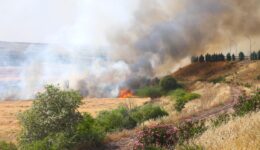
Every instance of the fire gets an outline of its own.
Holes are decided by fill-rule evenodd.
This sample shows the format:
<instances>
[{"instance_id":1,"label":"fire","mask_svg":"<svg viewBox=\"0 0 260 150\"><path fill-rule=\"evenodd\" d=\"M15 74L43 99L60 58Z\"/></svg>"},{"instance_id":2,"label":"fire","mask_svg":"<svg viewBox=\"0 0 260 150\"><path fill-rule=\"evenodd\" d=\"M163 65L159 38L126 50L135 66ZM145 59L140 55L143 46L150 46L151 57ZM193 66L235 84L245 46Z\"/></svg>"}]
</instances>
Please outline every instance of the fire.
<instances>
[{"instance_id":1,"label":"fire","mask_svg":"<svg viewBox=\"0 0 260 150\"><path fill-rule=\"evenodd\" d=\"M118 98L128 98L133 97L133 92L132 94L131 90L127 89L122 89L119 91Z\"/></svg>"}]
</instances>

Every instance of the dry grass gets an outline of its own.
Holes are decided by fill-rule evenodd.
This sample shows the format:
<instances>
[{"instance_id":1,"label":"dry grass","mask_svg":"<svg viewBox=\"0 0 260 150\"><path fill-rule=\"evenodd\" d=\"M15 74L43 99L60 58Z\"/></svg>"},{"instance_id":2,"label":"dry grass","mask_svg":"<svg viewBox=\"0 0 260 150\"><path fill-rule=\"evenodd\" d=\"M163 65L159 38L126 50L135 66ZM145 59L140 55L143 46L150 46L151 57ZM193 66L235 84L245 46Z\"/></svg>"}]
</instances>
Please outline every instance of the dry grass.
<instances>
[{"instance_id":1,"label":"dry grass","mask_svg":"<svg viewBox=\"0 0 260 150\"><path fill-rule=\"evenodd\" d=\"M188 116L192 116L192 115L205 110L208 110L216 106L220 106L233 99L232 92L230 85L222 83L216 84L209 83L205 82L198 82L193 86L195 87L195 91L191 91L201 95L201 97L197 99L191 101L186 104L184 109L180 112L177 112L174 108L174 106L175 100L171 100L170 97L166 97L162 98L158 101L156 103L164 108L169 114L169 116L165 117L158 121L165 123L174 123L178 122L179 119L184 118Z\"/></svg>"},{"instance_id":2,"label":"dry grass","mask_svg":"<svg viewBox=\"0 0 260 150\"><path fill-rule=\"evenodd\" d=\"M173 76L179 80L184 81L190 81L205 80L209 80L216 77L225 75L235 71L237 67L238 62L231 62L233 63L227 62L213 62L215 63L209 62L211 63L194 63L189 65L185 67L180 69L173 74Z\"/></svg>"},{"instance_id":3,"label":"dry grass","mask_svg":"<svg viewBox=\"0 0 260 150\"><path fill-rule=\"evenodd\" d=\"M192 142L193 142L202 146L206 149L217 150L247 150L245 149L252 150L256 150L260 149L260 112L255 113L249 114L243 117L236 118L221 126L217 128L211 128L209 129L203 134Z\"/></svg>"},{"instance_id":4,"label":"dry grass","mask_svg":"<svg viewBox=\"0 0 260 150\"><path fill-rule=\"evenodd\" d=\"M31 107L32 101L2 101L0 104L0 140L10 141L15 142L18 134L20 130L19 123L17 119L17 114ZM126 99L108 98L104 98L96 99L98 98L95 98L91 99L85 99L83 100L83 104L80 106L79 111L83 113L86 112L90 113L91 115L96 116L98 112L102 111L103 110L107 110L116 108L120 105L123 105L129 107L139 106L150 101L150 98L136 98Z\"/></svg>"}]
</instances>

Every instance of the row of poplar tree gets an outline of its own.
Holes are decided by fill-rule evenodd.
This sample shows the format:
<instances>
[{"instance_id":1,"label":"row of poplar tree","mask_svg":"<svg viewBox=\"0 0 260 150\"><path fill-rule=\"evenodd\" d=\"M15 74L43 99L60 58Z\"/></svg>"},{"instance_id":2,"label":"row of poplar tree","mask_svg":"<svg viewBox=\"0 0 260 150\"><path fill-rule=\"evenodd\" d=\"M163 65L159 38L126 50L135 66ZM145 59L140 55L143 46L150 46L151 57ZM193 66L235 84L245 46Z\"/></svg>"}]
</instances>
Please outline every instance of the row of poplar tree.
<instances>
[{"instance_id":1,"label":"row of poplar tree","mask_svg":"<svg viewBox=\"0 0 260 150\"><path fill-rule=\"evenodd\" d=\"M240 52L238 56L238 57L233 54L231 56L231 53L227 53L225 57L225 55L221 53L217 54L206 54L205 56L203 55L197 56L193 56L191 59L192 62L209 62L226 61L234 61L238 60L240 61L245 60L246 57L244 53L242 52ZM260 60L260 50L257 52L255 52L255 51L250 54L250 60Z\"/></svg>"}]
</instances>

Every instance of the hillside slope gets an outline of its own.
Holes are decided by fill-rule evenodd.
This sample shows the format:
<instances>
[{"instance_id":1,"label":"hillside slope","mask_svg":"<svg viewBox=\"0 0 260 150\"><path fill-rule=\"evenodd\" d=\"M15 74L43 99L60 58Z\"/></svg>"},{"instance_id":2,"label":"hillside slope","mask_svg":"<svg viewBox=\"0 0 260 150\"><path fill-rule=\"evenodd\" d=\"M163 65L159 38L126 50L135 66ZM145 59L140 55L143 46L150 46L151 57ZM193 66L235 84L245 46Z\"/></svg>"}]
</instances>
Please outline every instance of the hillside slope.
<instances>
[{"instance_id":1,"label":"hillside slope","mask_svg":"<svg viewBox=\"0 0 260 150\"><path fill-rule=\"evenodd\" d=\"M150 126L157 124L169 124L174 125L181 121L188 120L196 121L201 120L210 120L215 118L219 115L224 113L228 114L234 112L233 107L238 101L240 96L250 95L256 91L260 84L260 80L258 77L260 74L260 61L238 61L234 62L201 63L194 63L180 69L171 75L183 84L185 88L192 92L197 93L202 96L186 103L184 108L181 112L177 112L174 108L174 101L169 97L162 97L155 100L152 102L163 107L169 114L169 116L156 120L151 120L143 124ZM200 137L192 141L192 142L202 146L207 149L232 149L232 146L237 145L235 149L246 149L248 143L252 143L250 148L255 149L259 147L260 148L259 144L260 138L255 130L259 128L260 124L259 112L257 112L231 121L226 125L221 126L216 129L210 129ZM109 135L113 149L121 150L122 149L128 150L133 146L136 130L132 131L127 131L116 133ZM242 142L238 146L237 142ZM223 133L223 135L217 133L219 132ZM253 123L249 121L253 119ZM143 129L139 126L139 130ZM228 140L229 137L233 137L232 138ZM244 127L245 124L248 127ZM227 142L221 139L225 139Z\"/></svg>"}]
</instances>

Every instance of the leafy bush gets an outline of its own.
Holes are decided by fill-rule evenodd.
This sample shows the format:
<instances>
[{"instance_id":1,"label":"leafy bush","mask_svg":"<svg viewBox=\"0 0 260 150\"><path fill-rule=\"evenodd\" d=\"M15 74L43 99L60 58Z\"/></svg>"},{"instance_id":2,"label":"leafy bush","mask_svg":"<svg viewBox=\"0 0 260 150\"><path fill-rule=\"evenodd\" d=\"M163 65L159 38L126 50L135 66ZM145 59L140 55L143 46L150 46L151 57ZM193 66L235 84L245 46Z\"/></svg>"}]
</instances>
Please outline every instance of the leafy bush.
<instances>
[{"instance_id":1,"label":"leafy bush","mask_svg":"<svg viewBox=\"0 0 260 150\"><path fill-rule=\"evenodd\" d=\"M73 149L81 145L87 146L88 149L97 145L101 143L104 137L104 131L97 127L95 121L90 115L86 114L82 116L77 110L81 102L82 97L80 96L79 92L72 90L62 90L58 87L55 87L51 85L47 85L43 93L37 93L36 99L33 103L32 108L20 114L19 118L22 126L22 130L21 135L19 140L19 144L21 150L58 150L63 149L61 150Z\"/></svg>"},{"instance_id":2,"label":"leafy bush","mask_svg":"<svg viewBox=\"0 0 260 150\"><path fill-rule=\"evenodd\" d=\"M35 100L31 108L20 115L19 119L22 126L22 134L20 138L20 142L24 143L28 143L45 138L47 135L54 133L62 132L64 131L68 133L72 133L74 129L76 124L81 118L80 113L76 110L81 103L81 97L79 93L73 90L69 91L63 91L56 87L50 85L45 87L46 91L37 95Z\"/></svg>"},{"instance_id":3,"label":"leafy bush","mask_svg":"<svg viewBox=\"0 0 260 150\"><path fill-rule=\"evenodd\" d=\"M259 75L255 78L258 80L260 80L260 75Z\"/></svg>"},{"instance_id":4,"label":"leafy bush","mask_svg":"<svg viewBox=\"0 0 260 150\"><path fill-rule=\"evenodd\" d=\"M216 127L217 127L228 122L230 120L230 116L227 114L223 114L219 115L216 119L212 119L211 121L213 126Z\"/></svg>"},{"instance_id":5,"label":"leafy bush","mask_svg":"<svg viewBox=\"0 0 260 150\"><path fill-rule=\"evenodd\" d=\"M176 90L175 90L169 93L169 94L171 97L172 98L176 100L175 106L174 106L176 110L180 112L184 107L186 103L192 100L200 97L200 95L195 93L189 93L182 89L178 89Z\"/></svg>"},{"instance_id":6,"label":"leafy bush","mask_svg":"<svg viewBox=\"0 0 260 150\"><path fill-rule=\"evenodd\" d=\"M177 83L176 79L175 79L171 76L165 76L160 82L160 87L161 87L163 91L168 92L168 91L176 89L180 87L181 86Z\"/></svg>"},{"instance_id":7,"label":"leafy bush","mask_svg":"<svg viewBox=\"0 0 260 150\"><path fill-rule=\"evenodd\" d=\"M8 143L4 141L0 141L0 150L17 150L17 149L16 145L10 142L11 143Z\"/></svg>"},{"instance_id":8,"label":"leafy bush","mask_svg":"<svg viewBox=\"0 0 260 150\"><path fill-rule=\"evenodd\" d=\"M135 127L137 123L130 115L129 113L131 112L124 107L120 107L117 109L115 109L111 111L103 111L99 113L96 119L98 125L102 127L103 127L106 132L111 132L123 129L130 129Z\"/></svg>"},{"instance_id":9,"label":"leafy bush","mask_svg":"<svg viewBox=\"0 0 260 150\"><path fill-rule=\"evenodd\" d=\"M79 122L79 123L76 128L75 139L76 142L77 140L77 147L97 147L101 145L105 137L105 133L102 127L99 126L96 121L90 114L86 113L83 116L83 120Z\"/></svg>"},{"instance_id":10,"label":"leafy bush","mask_svg":"<svg viewBox=\"0 0 260 150\"><path fill-rule=\"evenodd\" d=\"M131 111L131 116L137 123L141 123L147 120L154 119L165 116L169 115L168 114L165 110L158 106L150 104L145 104L147 105L141 106L136 108Z\"/></svg>"},{"instance_id":11,"label":"leafy bush","mask_svg":"<svg viewBox=\"0 0 260 150\"><path fill-rule=\"evenodd\" d=\"M184 122L183 122L178 125L179 133L179 143L182 144L186 141L197 136L202 134L207 129L205 125L205 122L203 121L192 122L190 121L186 121Z\"/></svg>"},{"instance_id":12,"label":"leafy bush","mask_svg":"<svg viewBox=\"0 0 260 150\"><path fill-rule=\"evenodd\" d=\"M151 87L145 87L138 89L137 90L135 94L140 97L149 97L154 98L161 97L163 95L162 92L161 88L158 86L153 86Z\"/></svg>"},{"instance_id":13,"label":"leafy bush","mask_svg":"<svg viewBox=\"0 0 260 150\"><path fill-rule=\"evenodd\" d=\"M136 150L143 149L148 149L152 147L154 149L158 147L162 148L163 147L169 149L175 146L175 143L176 145L178 141L177 132L178 134L178 130L176 127L168 125L156 125L158 126L146 127L137 135L137 140L134 145L134 149Z\"/></svg>"},{"instance_id":14,"label":"leafy bush","mask_svg":"<svg viewBox=\"0 0 260 150\"><path fill-rule=\"evenodd\" d=\"M33 141L30 143L26 143L22 145L20 145L20 149L25 150L60 150L58 149L68 150L72 149L73 146L73 142L71 137L70 137L65 133L62 132L60 133L51 134L47 136L42 139Z\"/></svg>"},{"instance_id":15,"label":"leafy bush","mask_svg":"<svg viewBox=\"0 0 260 150\"><path fill-rule=\"evenodd\" d=\"M240 97L239 102L234 106L235 112L236 115L241 116L242 116L248 113L248 112L255 111L259 110L260 108L260 92L257 92L255 95L249 98L244 97Z\"/></svg>"},{"instance_id":16,"label":"leafy bush","mask_svg":"<svg viewBox=\"0 0 260 150\"><path fill-rule=\"evenodd\" d=\"M201 149L202 149L202 147L197 145L185 145L184 141L185 142L202 134L207 129L204 121L200 121L194 122L187 121L179 124L177 128L171 125L159 125L148 127L143 128L142 131L137 134L137 139L134 144L134 149L139 150L145 150L151 147L153 148L157 148L174 149L177 144L178 144L178 148L186 150Z\"/></svg>"},{"instance_id":17,"label":"leafy bush","mask_svg":"<svg viewBox=\"0 0 260 150\"><path fill-rule=\"evenodd\" d=\"M99 113L96 119L96 124L101 127L107 132L111 132L120 130L125 129L131 129L135 127L136 127L137 123L141 123L147 120L151 119L155 119L163 116L168 115L167 112L162 109L158 106L153 105L149 104L146 104L146 105L134 108L135 109L129 110L125 107L120 107L116 109L109 111L104 111Z\"/></svg>"},{"instance_id":18,"label":"leafy bush","mask_svg":"<svg viewBox=\"0 0 260 150\"><path fill-rule=\"evenodd\" d=\"M215 84L218 83L225 82L225 78L223 77L219 77L211 80L209 81Z\"/></svg>"}]
</instances>

